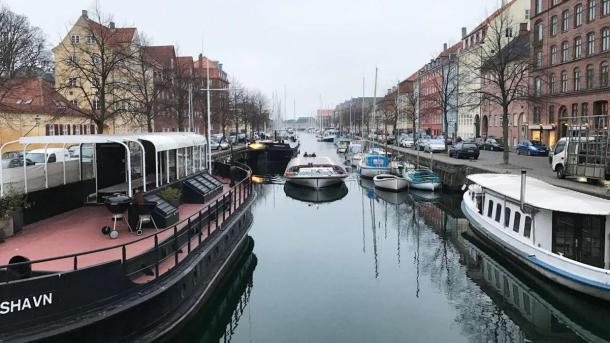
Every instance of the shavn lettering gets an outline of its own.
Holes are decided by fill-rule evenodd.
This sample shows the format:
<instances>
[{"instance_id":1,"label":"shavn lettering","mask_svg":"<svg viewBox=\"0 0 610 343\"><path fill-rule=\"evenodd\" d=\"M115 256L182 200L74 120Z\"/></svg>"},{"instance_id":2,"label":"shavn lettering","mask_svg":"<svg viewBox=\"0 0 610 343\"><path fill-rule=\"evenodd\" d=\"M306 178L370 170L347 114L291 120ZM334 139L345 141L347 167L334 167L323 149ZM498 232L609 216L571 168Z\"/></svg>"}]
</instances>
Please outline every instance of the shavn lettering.
<instances>
[{"instance_id":1,"label":"shavn lettering","mask_svg":"<svg viewBox=\"0 0 610 343\"><path fill-rule=\"evenodd\" d=\"M51 291L50 293L42 294L35 296L28 297L20 299L5 301L0 302L0 315L4 315L22 311L34 309L47 306L53 304L53 294Z\"/></svg>"}]
</instances>

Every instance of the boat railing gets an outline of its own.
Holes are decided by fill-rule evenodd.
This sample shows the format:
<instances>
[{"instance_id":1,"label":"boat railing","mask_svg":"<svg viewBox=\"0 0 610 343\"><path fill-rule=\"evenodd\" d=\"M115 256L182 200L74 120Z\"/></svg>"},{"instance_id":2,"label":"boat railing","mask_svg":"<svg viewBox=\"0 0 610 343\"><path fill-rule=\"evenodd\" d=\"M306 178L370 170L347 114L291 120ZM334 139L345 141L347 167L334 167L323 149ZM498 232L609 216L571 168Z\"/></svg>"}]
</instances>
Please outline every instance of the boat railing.
<instances>
[{"instance_id":1,"label":"boat railing","mask_svg":"<svg viewBox=\"0 0 610 343\"><path fill-rule=\"evenodd\" d=\"M61 261L69 261L70 268L48 273L44 271L36 270L32 277L50 275L86 269L98 264L91 263L94 255L101 254L106 256L115 254L117 258L110 258L102 263L120 260L125 274L128 278L136 278L140 275L152 275L155 279L170 270L189 255L196 248L203 246L219 232L223 232L224 226L235 212L240 211L241 205L246 204L253 192L252 171L247 165L238 162L220 163L215 162L218 167L214 169L221 174L230 173L230 167L234 166L241 171L243 178L231 187L229 191L218 197L204 208L172 226L159 230L155 233L126 243L103 248L76 253L30 261L23 261L0 266L0 272L15 274L15 271L33 270L32 266ZM130 257L130 250L136 249L142 251L141 245L145 245L144 251ZM7 277L4 283L17 281L24 279ZM170 259L174 259L173 264L169 264ZM232 175L219 175L226 178Z\"/></svg>"}]
</instances>

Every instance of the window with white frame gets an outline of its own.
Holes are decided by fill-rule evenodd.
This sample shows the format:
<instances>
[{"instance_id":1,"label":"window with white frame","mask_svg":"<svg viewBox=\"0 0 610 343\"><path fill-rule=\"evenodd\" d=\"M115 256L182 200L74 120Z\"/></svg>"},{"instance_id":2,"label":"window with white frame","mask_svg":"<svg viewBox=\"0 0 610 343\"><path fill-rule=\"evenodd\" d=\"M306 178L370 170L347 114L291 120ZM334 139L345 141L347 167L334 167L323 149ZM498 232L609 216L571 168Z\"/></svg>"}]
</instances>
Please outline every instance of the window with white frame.
<instances>
[{"instance_id":1,"label":"window with white frame","mask_svg":"<svg viewBox=\"0 0 610 343\"><path fill-rule=\"evenodd\" d=\"M562 12L562 31L565 32L569 30L569 10L564 10L566 11Z\"/></svg>"},{"instance_id":2,"label":"window with white frame","mask_svg":"<svg viewBox=\"0 0 610 343\"><path fill-rule=\"evenodd\" d=\"M72 35L71 38L71 43L75 45L80 44L80 36L78 35Z\"/></svg>"},{"instance_id":3,"label":"window with white frame","mask_svg":"<svg viewBox=\"0 0 610 343\"><path fill-rule=\"evenodd\" d=\"M583 9L583 5L581 4L577 4L574 9L574 27L578 27L582 25L582 19L584 10Z\"/></svg>"},{"instance_id":4,"label":"window with white frame","mask_svg":"<svg viewBox=\"0 0 610 343\"><path fill-rule=\"evenodd\" d=\"M588 56L595 54L595 33L593 32L587 34L587 52Z\"/></svg>"},{"instance_id":5,"label":"window with white frame","mask_svg":"<svg viewBox=\"0 0 610 343\"><path fill-rule=\"evenodd\" d=\"M569 45L567 41L564 41L562 44L562 62L566 63L569 59Z\"/></svg>"},{"instance_id":6,"label":"window with white frame","mask_svg":"<svg viewBox=\"0 0 610 343\"><path fill-rule=\"evenodd\" d=\"M577 59L582 57L582 41L580 37L576 37L574 41L574 59Z\"/></svg>"},{"instance_id":7,"label":"window with white frame","mask_svg":"<svg viewBox=\"0 0 610 343\"><path fill-rule=\"evenodd\" d=\"M551 65L554 65L558 63L558 50L556 45L553 45L551 48L551 59L550 61Z\"/></svg>"},{"instance_id":8,"label":"window with white frame","mask_svg":"<svg viewBox=\"0 0 610 343\"><path fill-rule=\"evenodd\" d=\"M94 35L90 34L88 34L86 40L87 44L91 45L95 43L96 40Z\"/></svg>"},{"instance_id":9,"label":"window with white frame","mask_svg":"<svg viewBox=\"0 0 610 343\"><path fill-rule=\"evenodd\" d=\"M608 27L606 27L602 29L601 36L602 34L601 51L603 51L604 52L609 50L610 48L610 28Z\"/></svg>"},{"instance_id":10,"label":"window with white frame","mask_svg":"<svg viewBox=\"0 0 610 343\"><path fill-rule=\"evenodd\" d=\"M101 108L101 104L99 99L94 99L92 103L92 108L95 110L100 110Z\"/></svg>"},{"instance_id":11,"label":"window with white frame","mask_svg":"<svg viewBox=\"0 0 610 343\"><path fill-rule=\"evenodd\" d=\"M597 0L588 0L588 21L592 21L595 20L596 16L597 4Z\"/></svg>"}]
</instances>

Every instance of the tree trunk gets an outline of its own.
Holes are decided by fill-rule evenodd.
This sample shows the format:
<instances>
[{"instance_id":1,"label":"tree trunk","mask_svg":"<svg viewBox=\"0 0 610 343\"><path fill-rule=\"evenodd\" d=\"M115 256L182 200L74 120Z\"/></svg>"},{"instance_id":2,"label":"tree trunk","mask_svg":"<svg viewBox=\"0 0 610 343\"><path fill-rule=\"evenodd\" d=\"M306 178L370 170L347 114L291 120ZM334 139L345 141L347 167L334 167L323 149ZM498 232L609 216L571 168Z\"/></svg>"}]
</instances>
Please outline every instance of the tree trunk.
<instances>
[{"instance_id":1,"label":"tree trunk","mask_svg":"<svg viewBox=\"0 0 610 343\"><path fill-rule=\"evenodd\" d=\"M503 131L503 144L504 148L503 155L503 163L505 164L509 164L509 147L508 142L509 138L508 129L508 105L506 104L504 105L503 106L503 119L502 123Z\"/></svg>"},{"instance_id":2,"label":"tree trunk","mask_svg":"<svg viewBox=\"0 0 610 343\"><path fill-rule=\"evenodd\" d=\"M153 121L151 117L149 115L147 118L147 128L148 132L153 132L152 121Z\"/></svg>"}]
</instances>

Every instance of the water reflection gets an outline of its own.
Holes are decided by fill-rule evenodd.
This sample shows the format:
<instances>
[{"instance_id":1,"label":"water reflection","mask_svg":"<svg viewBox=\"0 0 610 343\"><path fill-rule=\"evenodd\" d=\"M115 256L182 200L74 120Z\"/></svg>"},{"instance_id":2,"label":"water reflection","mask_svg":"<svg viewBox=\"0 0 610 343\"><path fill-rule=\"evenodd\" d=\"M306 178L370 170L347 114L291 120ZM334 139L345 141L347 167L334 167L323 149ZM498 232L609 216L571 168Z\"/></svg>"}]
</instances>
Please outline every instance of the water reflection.
<instances>
[{"instance_id":1,"label":"water reflection","mask_svg":"<svg viewBox=\"0 0 610 343\"><path fill-rule=\"evenodd\" d=\"M339 200L345 197L348 193L348 187L344 183L331 187L316 189L301 187L288 183L284 183L284 191L287 196L293 199L310 203L325 203Z\"/></svg>"},{"instance_id":2,"label":"water reflection","mask_svg":"<svg viewBox=\"0 0 610 343\"><path fill-rule=\"evenodd\" d=\"M215 343L218 342L230 342L232 337L236 330L245 311L247 310L253 284L253 274L257 264L257 257L252 253L254 245L252 238L248 236L246 250L229 277L221 286L218 291L214 292L211 298L211 302L207 305L188 323L187 327L174 338L176 341L187 342Z\"/></svg>"}]
</instances>

